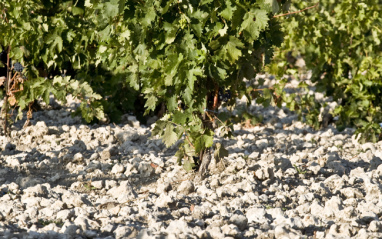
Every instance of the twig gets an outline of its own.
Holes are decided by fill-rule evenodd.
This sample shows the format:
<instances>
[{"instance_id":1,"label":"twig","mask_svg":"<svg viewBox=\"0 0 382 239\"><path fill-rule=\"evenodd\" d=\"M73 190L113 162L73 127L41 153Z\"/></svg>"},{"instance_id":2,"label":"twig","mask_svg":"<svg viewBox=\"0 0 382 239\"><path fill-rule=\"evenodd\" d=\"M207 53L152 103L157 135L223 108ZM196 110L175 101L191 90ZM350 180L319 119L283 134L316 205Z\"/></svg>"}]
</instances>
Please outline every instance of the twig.
<instances>
[{"instance_id":1,"label":"twig","mask_svg":"<svg viewBox=\"0 0 382 239\"><path fill-rule=\"evenodd\" d=\"M319 3L315 4L314 6L308 7L304 9L298 11L282 14L273 16L273 18L280 17L293 14L299 13L304 11L315 7L318 6Z\"/></svg>"},{"instance_id":2,"label":"twig","mask_svg":"<svg viewBox=\"0 0 382 239\"><path fill-rule=\"evenodd\" d=\"M185 133L187 132L184 132L185 136L188 141L188 142L195 150L195 147L191 142L187 134Z\"/></svg>"},{"instance_id":3,"label":"twig","mask_svg":"<svg viewBox=\"0 0 382 239\"><path fill-rule=\"evenodd\" d=\"M10 82L12 74L10 67L10 58L9 56L11 48L12 47L8 46L7 51L7 63L6 68L7 70L7 74L5 82L5 90L6 94L4 98L3 108L2 109L2 113L4 113L5 111L4 126L3 124L4 135L7 135L7 127L8 105L8 98Z\"/></svg>"},{"instance_id":4,"label":"twig","mask_svg":"<svg viewBox=\"0 0 382 239\"><path fill-rule=\"evenodd\" d=\"M259 89L261 88L257 89L252 89L252 91L262 91L266 89L272 90L275 88L272 87L268 87L270 88L263 88Z\"/></svg>"},{"instance_id":5,"label":"twig","mask_svg":"<svg viewBox=\"0 0 382 239\"><path fill-rule=\"evenodd\" d=\"M205 113L208 117L211 123L213 120L213 119L210 115L206 109L205 112Z\"/></svg>"},{"instance_id":6,"label":"twig","mask_svg":"<svg viewBox=\"0 0 382 239\"><path fill-rule=\"evenodd\" d=\"M214 115L214 118L218 120L222 125L226 126L225 123L222 122L218 117Z\"/></svg>"},{"instance_id":7,"label":"twig","mask_svg":"<svg viewBox=\"0 0 382 239\"><path fill-rule=\"evenodd\" d=\"M218 85L215 85L214 97L213 102L212 110L216 110L218 106L218 99L219 89Z\"/></svg>"}]
</instances>

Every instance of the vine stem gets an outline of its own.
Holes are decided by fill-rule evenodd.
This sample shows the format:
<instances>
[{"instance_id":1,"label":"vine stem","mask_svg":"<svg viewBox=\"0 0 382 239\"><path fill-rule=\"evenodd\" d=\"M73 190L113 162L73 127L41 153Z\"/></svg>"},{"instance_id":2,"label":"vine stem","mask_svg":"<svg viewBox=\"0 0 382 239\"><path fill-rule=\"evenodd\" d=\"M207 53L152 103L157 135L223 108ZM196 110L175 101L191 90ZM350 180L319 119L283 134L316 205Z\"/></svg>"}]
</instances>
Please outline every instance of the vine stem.
<instances>
[{"instance_id":1,"label":"vine stem","mask_svg":"<svg viewBox=\"0 0 382 239\"><path fill-rule=\"evenodd\" d=\"M275 88L273 87L269 87L267 88L263 88L259 89L261 88L257 89L252 89L252 91L262 91L266 89L272 90Z\"/></svg>"},{"instance_id":2,"label":"vine stem","mask_svg":"<svg viewBox=\"0 0 382 239\"><path fill-rule=\"evenodd\" d=\"M212 110L216 110L218 106L218 97L219 89L218 85L215 85L215 89L214 94L213 103Z\"/></svg>"},{"instance_id":3,"label":"vine stem","mask_svg":"<svg viewBox=\"0 0 382 239\"><path fill-rule=\"evenodd\" d=\"M7 125L8 103L9 85L11 80L12 74L10 66L10 60L9 56L11 48L12 47L8 46L7 53L7 73L5 83L5 89L6 93L4 97L4 101L2 111L3 114L5 114L4 119L4 135L7 135Z\"/></svg>"},{"instance_id":4,"label":"vine stem","mask_svg":"<svg viewBox=\"0 0 382 239\"><path fill-rule=\"evenodd\" d=\"M185 136L191 146L195 149L195 146L193 145L185 131L184 132Z\"/></svg>"},{"instance_id":5,"label":"vine stem","mask_svg":"<svg viewBox=\"0 0 382 239\"><path fill-rule=\"evenodd\" d=\"M319 3L318 3L314 5L298 11L288 13L276 15L272 17L275 18L284 16L289 15L290 15L298 13L305 11L309 9L311 9L317 6L318 6Z\"/></svg>"}]
</instances>

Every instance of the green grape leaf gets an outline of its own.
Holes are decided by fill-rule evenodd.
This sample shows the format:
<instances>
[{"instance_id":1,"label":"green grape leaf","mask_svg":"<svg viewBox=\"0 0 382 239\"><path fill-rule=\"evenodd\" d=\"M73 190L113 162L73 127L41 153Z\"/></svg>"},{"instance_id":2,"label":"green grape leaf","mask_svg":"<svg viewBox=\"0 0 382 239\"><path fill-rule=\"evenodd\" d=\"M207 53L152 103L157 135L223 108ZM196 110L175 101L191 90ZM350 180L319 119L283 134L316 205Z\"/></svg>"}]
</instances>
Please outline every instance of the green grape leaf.
<instances>
[{"instance_id":1,"label":"green grape leaf","mask_svg":"<svg viewBox=\"0 0 382 239\"><path fill-rule=\"evenodd\" d=\"M109 1L104 3L104 5L105 7L103 12L104 16L109 18L118 15L120 10L119 11L122 1L120 0L111 0Z\"/></svg>"},{"instance_id":2,"label":"green grape leaf","mask_svg":"<svg viewBox=\"0 0 382 239\"><path fill-rule=\"evenodd\" d=\"M149 7L146 11L143 19L141 19L141 21L142 25L146 27L150 25L151 25L151 24L155 19L156 15L156 11L155 11L154 7Z\"/></svg>"},{"instance_id":3,"label":"green grape leaf","mask_svg":"<svg viewBox=\"0 0 382 239\"><path fill-rule=\"evenodd\" d=\"M185 125L187 121L188 118L190 118L190 114L185 112L177 111L175 111L173 117L173 122L180 125Z\"/></svg>"},{"instance_id":4,"label":"green grape leaf","mask_svg":"<svg viewBox=\"0 0 382 239\"><path fill-rule=\"evenodd\" d=\"M201 0L200 5L202 6L210 3L214 1L212 0Z\"/></svg>"},{"instance_id":5,"label":"green grape leaf","mask_svg":"<svg viewBox=\"0 0 382 239\"><path fill-rule=\"evenodd\" d=\"M231 20L234 13L236 9L236 6L233 6L232 8L232 2L230 0L226 0L225 3L227 7L221 12L220 13L221 16L227 20Z\"/></svg>"},{"instance_id":6,"label":"green grape leaf","mask_svg":"<svg viewBox=\"0 0 382 239\"><path fill-rule=\"evenodd\" d=\"M154 95L149 95L151 96L148 96L145 106L148 110L154 110L156 106L156 104L158 100Z\"/></svg>"},{"instance_id":7,"label":"green grape leaf","mask_svg":"<svg viewBox=\"0 0 382 239\"><path fill-rule=\"evenodd\" d=\"M73 7L72 10L73 15L83 15L84 13L84 9L83 9L79 7Z\"/></svg>"},{"instance_id":8,"label":"green grape leaf","mask_svg":"<svg viewBox=\"0 0 382 239\"><path fill-rule=\"evenodd\" d=\"M174 0L170 0L168 1L167 1L166 5L162 10L162 15L166 14L171 5L176 1Z\"/></svg>"},{"instance_id":9,"label":"green grape leaf","mask_svg":"<svg viewBox=\"0 0 382 239\"><path fill-rule=\"evenodd\" d=\"M56 37L53 44L52 43L52 47L56 47L59 53L62 52L63 45L63 41L61 37L60 36L56 36Z\"/></svg>"},{"instance_id":10,"label":"green grape leaf","mask_svg":"<svg viewBox=\"0 0 382 239\"><path fill-rule=\"evenodd\" d=\"M244 44L237 38L233 36L230 36L229 39L228 43L224 46L222 47L221 52L220 50L223 59L226 60L230 61L231 63L232 64L236 62L242 54L241 50L238 48L243 48L244 46Z\"/></svg>"},{"instance_id":11,"label":"green grape leaf","mask_svg":"<svg viewBox=\"0 0 382 239\"><path fill-rule=\"evenodd\" d=\"M176 37L176 34L178 29L179 28L174 25L170 23L166 22L163 23L163 28L165 31L166 32L165 37L165 42L168 44L170 44L174 42Z\"/></svg>"},{"instance_id":12,"label":"green grape leaf","mask_svg":"<svg viewBox=\"0 0 382 239\"><path fill-rule=\"evenodd\" d=\"M183 147L179 147L181 148L175 153L175 157L177 158L177 162L180 167L182 164L183 159L185 156L184 150Z\"/></svg>"},{"instance_id":13,"label":"green grape leaf","mask_svg":"<svg viewBox=\"0 0 382 239\"><path fill-rule=\"evenodd\" d=\"M228 149L227 151L221 143L216 143L215 147L214 156L215 159L217 163L218 162L223 158L226 157L228 157Z\"/></svg>"},{"instance_id":14,"label":"green grape leaf","mask_svg":"<svg viewBox=\"0 0 382 239\"><path fill-rule=\"evenodd\" d=\"M193 159L191 158L193 157L187 157L187 159L184 159L183 164L183 168L188 172L193 170L194 169L196 165Z\"/></svg>"},{"instance_id":15,"label":"green grape leaf","mask_svg":"<svg viewBox=\"0 0 382 239\"><path fill-rule=\"evenodd\" d=\"M278 12L279 12L280 9L279 4L277 0L265 0L265 3L270 5L272 9L272 13L274 14Z\"/></svg>"},{"instance_id":16,"label":"green grape leaf","mask_svg":"<svg viewBox=\"0 0 382 239\"><path fill-rule=\"evenodd\" d=\"M171 122L169 122L166 124L166 128L164 132L162 140L163 140L164 144L168 147L169 147L175 143L178 139L178 138L175 132L174 131L174 127Z\"/></svg>"},{"instance_id":17,"label":"green grape leaf","mask_svg":"<svg viewBox=\"0 0 382 239\"><path fill-rule=\"evenodd\" d=\"M166 126L166 121L159 120L155 122L155 126L153 130L152 129L152 134L153 136L157 135L162 136L163 133Z\"/></svg>"},{"instance_id":18,"label":"green grape leaf","mask_svg":"<svg viewBox=\"0 0 382 239\"><path fill-rule=\"evenodd\" d=\"M252 9L244 15L244 19L241 25L240 31L243 31L244 38L250 43L258 39L260 34L260 32L264 30L268 24L269 18L266 11L261 9Z\"/></svg>"},{"instance_id":19,"label":"green grape leaf","mask_svg":"<svg viewBox=\"0 0 382 239\"><path fill-rule=\"evenodd\" d=\"M177 99L176 95L174 95L170 97L167 100L167 107L169 111L175 111L173 110L177 109Z\"/></svg>"},{"instance_id":20,"label":"green grape leaf","mask_svg":"<svg viewBox=\"0 0 382 239\"><path fill-rule=\"evenodd\" d=\"M213 135L211 134L206 133L203 135L201 135L195 139L195 143L194 144L196 153L198 153L207 148L211 147L213 144Z\"/></svg>"}]
</instances>

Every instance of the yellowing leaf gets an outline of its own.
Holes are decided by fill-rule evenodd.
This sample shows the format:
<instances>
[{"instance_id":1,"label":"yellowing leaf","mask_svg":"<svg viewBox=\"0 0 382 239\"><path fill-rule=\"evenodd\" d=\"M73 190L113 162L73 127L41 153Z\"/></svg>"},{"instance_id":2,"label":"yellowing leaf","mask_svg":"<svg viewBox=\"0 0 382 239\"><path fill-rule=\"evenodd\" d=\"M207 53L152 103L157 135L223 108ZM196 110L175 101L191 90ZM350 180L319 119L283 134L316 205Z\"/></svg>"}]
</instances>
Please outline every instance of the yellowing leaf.
<instances>
[{"instance_id":1,"label":"yellowing leaf","mask_svg":"<svg viewBox=\"0 0 382 239\"><path fill-rule=\"evenodd\" d=\"M221 36L223 36L227 33L228 27L226 24L225 27L222 29L221 29L218 31Z\"/></svg>"},{"instance_id":2,"label":"yellowing leaf","mask_svg":"<svg viewBox=\"0 0 382 239\"><path fill-rule=\"evenodd\" d=\"M122 33L121 34L120 36L128 40L130 40L130 34L131 36L130 30L127 29L127 30Z\"/></svg>"},{"instance_id":3,"label":"yellowing leaf","mask_svg":"<svg viewBox=\"0 0 382 239\"><path fill-rule=\"evenodd\" d=\"M6 77L0 77L0 86L2 86L4 84Z\"/></svg>"}]
</instances>

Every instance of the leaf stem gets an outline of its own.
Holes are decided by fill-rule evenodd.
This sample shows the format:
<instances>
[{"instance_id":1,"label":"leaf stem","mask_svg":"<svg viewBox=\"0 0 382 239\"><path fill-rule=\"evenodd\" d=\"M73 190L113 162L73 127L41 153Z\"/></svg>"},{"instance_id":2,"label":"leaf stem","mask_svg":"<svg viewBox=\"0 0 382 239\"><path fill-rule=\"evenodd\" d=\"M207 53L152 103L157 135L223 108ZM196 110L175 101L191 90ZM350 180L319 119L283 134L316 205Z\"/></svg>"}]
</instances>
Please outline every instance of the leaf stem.
<instances>
[{"instance_id":1,"label":"leaf stem","mask_svg":"<svg viewBox=\"0 0 382 239\"><path fill-rule=\"evenodd\" d=\"M9 86L12 74L10 66L10 60L9 56L11 48L11 46L8 46L7 51L7 63L6 67L7 69L7 73L5 83L5 88L6 94L4 98L3 109L2 107L2 112L5 116L4 117L4 126L3 124L4 135L7 135L7 125L8 107L8 100Z\"/></svg>"},{"instance_id":2,"label":"leaf stem","mask_svg":"<svg viewBox=\"0 0 382 239\"><path fill-rule=\"evenodd\" d=\"M288 13L276 15L272 17L274 18L281 17L283 16L290 15L302 12L315 7L318 6L319 3L318 3L314 5L298 11Z\"/></svg>"},{"instance_id":3,"label":"leaf stem","mask_svg":"<svg viewBox=\"0 0 382 239\"><path fill-rule=\"evenodd\" d=\"M266 89L272 90L275 88L273 87L268 87L268 88L254 89L251 90L254 91L262 91Z\"/></svg>"},{"instance_id":4,"label":"leaf stem","mask_svg":"<svg viewBox=\"0 0 382 239\"><path fill-rule=\"evenodd\" d=\"M185 136L189 144L195 149L195 146L193 145L185 131L184 132Z\"/></svg>"}]
</instances>

